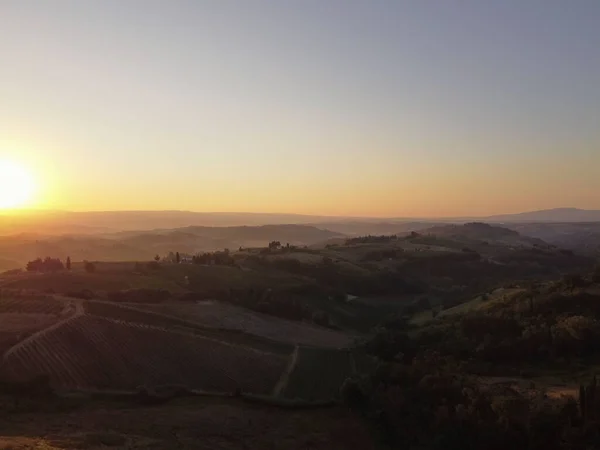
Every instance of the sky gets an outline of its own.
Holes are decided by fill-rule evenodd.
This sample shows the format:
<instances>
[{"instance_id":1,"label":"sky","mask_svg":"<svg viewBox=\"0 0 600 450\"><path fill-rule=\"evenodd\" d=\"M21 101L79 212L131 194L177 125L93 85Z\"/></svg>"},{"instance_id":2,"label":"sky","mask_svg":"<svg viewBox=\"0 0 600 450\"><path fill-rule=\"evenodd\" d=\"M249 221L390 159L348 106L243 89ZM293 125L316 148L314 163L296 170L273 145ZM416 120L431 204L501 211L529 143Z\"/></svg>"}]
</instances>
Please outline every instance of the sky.
<instances>
[{"instance_id":1,"label":"sky","mask_svg":"<svg viewBox=\"0 0 600 450\"><path fill-rule=\"evenodd\" d=\"M485 215L559 207L600 208L600 2L596 0L406 0L160 0L0 0L0 158L18 162L33 174L38 190L29 207L74 210L154 210L235 211L395 217L427 217Z\"/></svg>"}]
</instances>

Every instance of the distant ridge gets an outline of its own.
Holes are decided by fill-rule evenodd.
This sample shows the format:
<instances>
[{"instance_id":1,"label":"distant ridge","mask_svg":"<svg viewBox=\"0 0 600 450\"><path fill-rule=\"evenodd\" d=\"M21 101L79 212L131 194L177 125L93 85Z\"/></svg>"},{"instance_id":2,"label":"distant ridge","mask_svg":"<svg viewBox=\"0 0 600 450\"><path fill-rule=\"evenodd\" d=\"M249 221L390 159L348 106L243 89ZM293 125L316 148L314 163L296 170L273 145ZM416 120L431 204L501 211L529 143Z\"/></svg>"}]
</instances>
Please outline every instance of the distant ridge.
<instances>
[{"instance_id":1,"label":"distant ridge","mask_svg":"<svg viewBox=\"0 0 600 450\"><path fill-rule=\"evenodd\" d=\"M387 218L265 213L167 211L90 211L86 212L50 211L22 211L18 213L0 213L0 235L31 233L50 235L74 234L83 235L99 234L123 231L133 231L182 228L192 226L219 227L276 225L286 224L310 225L347 234L390 234L430 227L437 223L453 223L457 224L476 221L494 223L531 223L540 222L549 223L600 222L600 210L588 210L573 208L558 208L514 214L507 214L484 217L447 217L427 218L391 217Z\"/></svg>"},{"instance_id":2,"label":"distant ridge","mask_svg":"<svg viewBox=\"0 0 600 450\"><path fill-rule=\"evenodd\" d=\"M483 219L488 222L553 222L557 223L568 222L600 222L600 210L588 210L573 208L556 208L515 214L495 215Z\"/></svg>"}]
</instances>

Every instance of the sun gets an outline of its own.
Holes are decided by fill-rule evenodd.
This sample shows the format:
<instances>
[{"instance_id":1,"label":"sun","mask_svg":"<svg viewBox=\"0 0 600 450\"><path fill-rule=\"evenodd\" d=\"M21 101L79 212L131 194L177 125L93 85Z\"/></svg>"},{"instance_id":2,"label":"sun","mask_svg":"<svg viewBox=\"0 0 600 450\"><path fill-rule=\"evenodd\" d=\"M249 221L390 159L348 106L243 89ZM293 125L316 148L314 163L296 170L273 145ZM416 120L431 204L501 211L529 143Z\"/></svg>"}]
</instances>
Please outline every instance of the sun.
<instances>
[{"instance_id":1,"label":"sun","mask_svg":"<svg viewBox=\"0 0 600 450\"><path fill-rule=\"evenodd\" d=\"M22 166L12 161L0 159L0 209L7 209L23 207L32 199L35 189L35 183L33 178L29 172Z\"/></svg>"}]
</instances>

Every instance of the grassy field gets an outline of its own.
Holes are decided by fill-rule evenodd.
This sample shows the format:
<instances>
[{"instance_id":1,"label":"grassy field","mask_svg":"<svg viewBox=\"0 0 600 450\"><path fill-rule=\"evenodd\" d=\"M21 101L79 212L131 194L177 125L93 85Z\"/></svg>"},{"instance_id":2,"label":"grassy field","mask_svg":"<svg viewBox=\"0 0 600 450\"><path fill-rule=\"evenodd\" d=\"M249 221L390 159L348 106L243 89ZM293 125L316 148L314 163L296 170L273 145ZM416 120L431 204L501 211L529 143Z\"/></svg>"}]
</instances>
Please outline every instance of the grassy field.
<instances>
[{"instance_id":1,"label":"grassy field","mask_svg":"<svg viewBox=\"0 0 600 450\"><path fill-rule=\"evenodd\" d=\"M174 293L193 291L220 290L252 288L266 288L296 286L304 282L301 278L274 270L245 270L239 267L183 264L161 264L158 269L148 269L143 262L140 267L144 270L137 270L135 262L95 262L95 273L87 273L81 264L73 264L73 270L50 273L22 273L17 276L0 276L0 287L14 289L27 289L45 292L67 293L76 291L89 290L99 294L104 292L131 289L164 289Z\"/></svg>"},{"instance_id":2,"label":"grassy field","mask_svg":"<svg viewBox=\"0 0 600 450\"><path fill-rule=\"evenodd\" d=\"M176 292L184 290L179 286L168 280L158 277L139 274L132 271L112 272L103 272L99 271L95 273L87 273L83 271L66 271L54 273L36 273L26 274L18 279L5 283L3 287L14 289L32 289L40 291L63 293L86 290L90 290L94 292L105 291L110 291L134 288L168 289Z\"/></svg>"},{"instance_id":3,"label":"grassy field","mask_svg":"<svg viewBox=\"0 0 600 450\"><path fill-rule=\"evenodd\" d=\"M192 303L173 303L153 305L136 305L137 308L182 319L205 327L238 330L250 334L286 343L337 348L351 346L353 338L347 334L303 323L289 321L250 311L246 309L214 301Z\"/></svg>"}]
</instances>

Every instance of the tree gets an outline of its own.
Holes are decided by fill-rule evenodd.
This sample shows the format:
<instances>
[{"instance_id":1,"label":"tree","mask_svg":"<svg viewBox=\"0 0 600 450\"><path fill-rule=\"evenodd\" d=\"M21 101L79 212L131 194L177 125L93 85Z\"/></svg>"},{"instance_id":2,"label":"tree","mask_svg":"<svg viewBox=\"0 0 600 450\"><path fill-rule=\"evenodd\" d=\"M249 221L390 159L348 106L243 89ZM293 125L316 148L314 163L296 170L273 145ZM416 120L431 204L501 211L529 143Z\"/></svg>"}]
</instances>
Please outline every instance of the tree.
<instances>
[{"instance_id":1,"label":"tree","mask_svg":"<svg viewBox=\"0 0 600 450\"><path fill-rule=\"evenodd\" d=\"M91 262L85 261L84 264L84 268L87 273L94 273L96 269L95 264L94 264Z\"/></svg>"},{"instance_id":2,"label":"tree","mask_svg":"<svg viewBox=\"0 0 600 450\"><path fill-rule=\"evenodd\" d=\"M71 260L69 256L68 256L66 260L66 268L67 270L71 270Z\"/></svg>"},{"instance_id":3,"label":"tree","mask_svg":"<svg viewBox=\"0 0 600 450\"><path fill-rule=\"evenodd\" d=\"M177 251L175 255L176 263L179 264L181 260L180 253L178 252Z\"/></svg>"},{"instance_id":4,"label":"tree","mask_svg":"<svg viewBox=\"0 0 600 450\"><path fill-rule=\"evenodd\" d=\"M280 248L281 248L281 242L279 241L270 241L268 247L271 250L276 250Z\"/></svg>"},{"instance_id":5,"label":"tree","mask_svg":"<svg viewBox=\"0 0 600 450\"><path fill-rule=\"evenodd\" d=\"M157 262L159 262L161 258L160 257L158 254L154 257L154 260Z\"/></svg>"},{"instance_id":6,"label":"tree","mask_svg":"<svg viewBox=\"0 0 600 450\"><path fill-rule=\"evenodd\" d=\"M36 259L28 262L26 266L26 270L30 272L34 272L43 270L42 269L43 261L39 258Z\"/></svg>"}]
</instances>

